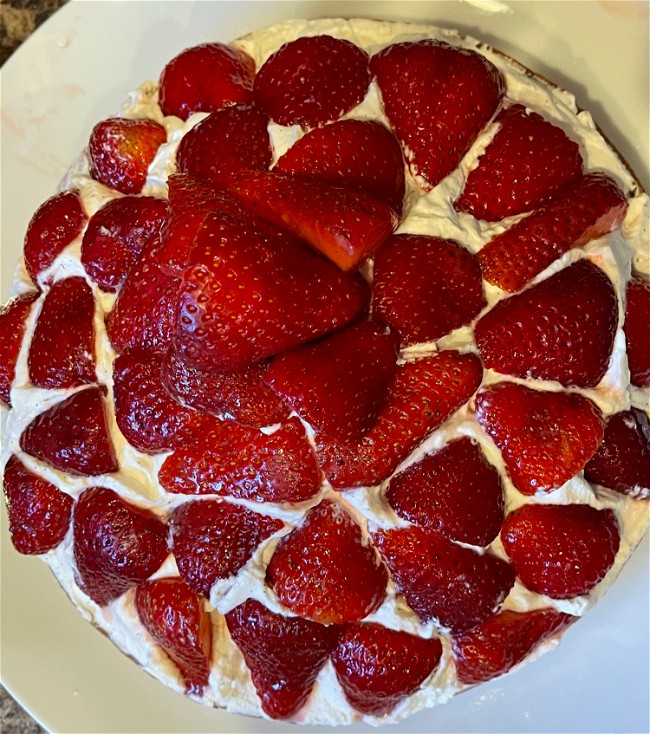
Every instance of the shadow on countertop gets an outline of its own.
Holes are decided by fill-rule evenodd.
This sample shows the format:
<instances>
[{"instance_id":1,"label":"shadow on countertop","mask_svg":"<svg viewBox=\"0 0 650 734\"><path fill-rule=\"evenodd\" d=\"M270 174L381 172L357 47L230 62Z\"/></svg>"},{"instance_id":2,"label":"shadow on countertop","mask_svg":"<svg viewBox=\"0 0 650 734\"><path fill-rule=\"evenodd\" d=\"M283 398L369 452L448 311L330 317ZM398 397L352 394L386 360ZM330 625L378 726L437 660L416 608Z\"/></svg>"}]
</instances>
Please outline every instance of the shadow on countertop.
<instances>
[{"instance_id":1,"label":"shadow on countertop","mask_svg":"<svg viewBox=\"0 0 650 734\"><path fill-rule=\"evenodd\" d=\"M32 32L54 12L68 1L66 0L2 0L0 7L0 66L4 63L22 42L26 40Z\"/></svg>"}]
</instances>

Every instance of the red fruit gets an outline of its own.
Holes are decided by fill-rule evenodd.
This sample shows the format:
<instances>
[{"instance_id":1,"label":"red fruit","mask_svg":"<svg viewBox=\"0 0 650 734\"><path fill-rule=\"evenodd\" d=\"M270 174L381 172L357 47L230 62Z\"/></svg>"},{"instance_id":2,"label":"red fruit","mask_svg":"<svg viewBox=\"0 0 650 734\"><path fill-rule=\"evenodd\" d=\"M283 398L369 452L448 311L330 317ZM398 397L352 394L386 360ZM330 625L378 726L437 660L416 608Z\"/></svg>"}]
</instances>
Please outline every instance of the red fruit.
<instances>
[{"instance_id":1,"label":"red fruit","mask_svg":"<svg viewBox=\"0 0 650 734\"><path fill-rule=\"evenodd\" d=\"M459 681L467 685L474 685L489 680L505 673L523 660L547 639L558 634L577 619L573 616L559 612L551 607L523 613L507 610L489 619L480 626L454 638L452 652Z\"/></svg>"},{"instance_id":2,"label":"red fruit","mask_svg":"<svg viewBox=\"0 0 650 734\"><path fill-rule=\"evenodd\" d=\"M392 232L398 223L396 214L388 205L361 191L282 174L255 171L239 173L228 184L228 189L261 218L297 236L318 252L324 255L345 271L355 270L367 259Z\"/></svg>"},{"instance_id":3,"label":"red fruit","mask_svg":"<svg viewBox=\"0 0 650 734\"><path fill-rule=\"evenodd\" d=\"M167 492L195 495L212 494L227 495L256 502L302 502L314 496L321 486L320 473L316 459L300 422L295 417L270 434L229 421L214 421L201 427L193 441L179 444L175 452L166 459L159 472L159 482Z\"/></svg>"},{"instance_id":4,"label":"red fruit","mask_svg":"<svg viewBox=\"0 0 650 734\"><path fill-rule=\"evenodd\" d=\"M255 74L255 63L251 57L243 51L221 43L207 43L186 49L171 60L164 68L159 81L159 103L164 115L174 115L185 120L192 114L199 111L208 112L235 104L246 104L251 101L253 81Z\"/></svg>"},{"instance_id":5,"label":"red fruit","mask_svg":"<svg viewBox=\"0 0 650 734\"><path fill-rule=\"evenodd\" d=\"M474 255L456 242L428 236L403 234L393 236L379 249L374 260L372 309L374 317L391 325L400 335L402 347L435 340L470 322L486 305L483 289L480 267Z\"/></svg>"},{"instance_id":6,"label":"red fruit","mask_svg":"<svg viewBox=\"0 0 650 734\"><path fill-rule=\"evenodd\" d=\"M212 586L219 580L234 577L250 559L260 544L282 529L285 524L280 520L256 513L241 506L215 499L188 502L175 509L170 518L170 545L178 566L180 573L194 592L209 597Z\"/></svg>"},{"instance_id":7,"label":"red fruit","mask_svg":"<svg viewBox=\"0 0 650 734\"><path fill-rule=\"evenodd\" d=\"M74 556L78 573L77 584L96 603L103 606L116 599L129 589L143 582L159 568L168 554L166 525L152 512L127 502L112 490L100 487L94 487L84 491L78 499L73 517Z\"/></svg>"},{"instance_id":8,"label":"red fruit","mask_svg":"<svg viewBox=\"0 0 650 734\"><path fill-rule=\"evenodd\" d=\"M498 472L484 457L480 447L468 438L460 438L449 443L441 449L429 454L391 479L386 494L387 501L399 516L425 529L439 532L452 540L476 546L486 546L499 534L504 516L503 488Z\"/></svg>"},{"instance_id":9,"label":"red fruit","mask_svg":"<svg viewBox=\"0 0 650 734\"><path fill-rule=\"evenodd\" d=\"M38 293L28 293L16 297L0 307L0 400L11 406L10 397L11 387L15 378L16 365L20 351L28 317L30 315L32 306L38 298Z\"/></svg>"},{"instance_id":10,"label":"red fruit","mask_svg":"<svg viewBox=\"0 0 650 734\"><path fill-rule=\"evenodd\" d=\"M332 656L332 660L337 677L350 704L360 713L377 716L388 714L402 700L416 691L438 666L442 652L442 645L438 639L425 639L400 631L393 630L374 623L360 623L347 625Z\"/></svg>"},{"instance_id":11,"label":"red fruit","mask_svg":"<svg viewBox=\"0 0 650 734\"><path fill-rule=\"evenodd\" d=\"M72 277L55 282L45 297L29 349L28 366L31 383L36 387L54 389L75 387L96 381L94 335L95 302L91 289L82 277Z\"/></svg>"},{"instance_id":12,"label":"red fruit","mask_svg":"<svg viewBox=\"0 0 650 734\"><path fill-rule=\"evenodd\" d=\"M51 550L58 546L68 531L73 504L72 498L47 481L28 470L16 456L11 456L4 469L3 484L9 519L9 530L14 547L22 554L40 554Z\"/></svg>"},{"instance_id":13,"label":"red fruit","mask_svg":"<svg viewBox=\"0 0 650 734\"><path fill-rule=\"evenodd\" d=\"M527 504L514 511L506 518L501 533L501 540L520 580L529 590L557 599L566 599L587 593L603 579L614 562L620 543L619 525L613 510L598 510L585 504L561 505Z\"/></svg>"},{"instance_id":14,"label":"red fruit","mask_svg":"<svg viewBox=\"0 0 650 734\"><path fill-rule=\"evenodd\" d=\"M373 486L386 479L422 440L470 399L479 386L482 378L482 367L477 357L471 353L463 354L452 351L444 351L432 356L405 363L397 369L395 380L389 391L387 401L374 427L355 445L347 445L321 435L317 437L317 452L320 464L332 486L340 489L358 486Z\"/></svg>"},{"instance_id":15,"label":"red fruit","mask_svg":"<svg viewBox=\"0 0 650 734\"><path fill-rule=\"evenodd\" d=\"M315 255L289 236L218 214L210 214L199 231L189 267L184 276L176 324L175 347L179 356L189 365L210 373L233 372L249 366L253 363L341 328L361 311L367 303L368 290L364 281L345 277L334 266Z\"/></svg>"},{"instance_id":16,"label":"red fruit","mask_svg":"<svg viewBox=\"0 0 650 734\"><path fill-rule=\"evenodd\" d=\"M549 492L559 487L580 472L595 452L603 437L604 421L600 410L588 399L577 393L539 391L514 383L501 383L487 387L476 397L476 418L500 450L508 472L516 488L524 495Z\"/></svg>"},{"instance_id":17,"label":"red fruit","mask_svg":"<svg viewBox=\"0 0 650 734\"><path fill-rule=\"evenodd\" d=\"M397 339L393 334L368 322L360 322L322 340L276 358L263 378L295 411L315 429L344 442L358 441L374 424L384 404L396 371Z\"/></svg>"},{"instance_id":18,"label":"red fruit","mask_svg":"<svg viewBox=\"0 0 650 734\"><path fill-rule=\"evenodd\" d=\"M628 361L631 375L631 383L637 387L650 387L650 282L640 277L636 277L629 281L626 292L625 332L626 336Z\"/></svg>"},{"instance_id":19,"label":"red fruit","mask_svg":"<svg viewBox=\"0 0 650 734\"><path fill-rule=\"evenodd\" d=\"M504 82L499 72L486 58L471 50L457 48L443 42L429 39L420 41L397 43L387 47L371 58L371 69L377 79L387 117L402 146L413 173L423 178L427 188L432 188L455 169L482 129L495 112L504 93Z\"/></svg>"},{"instance_id":20,"label":"red fruit","mask_svg":"<svg viewBox=\"0 0 650 734\"><path fill-rule=\"evenodd\" d=\"M346 119L310 131L297 141L292 146L277 162L275 169L284 173L303 176L335 185L340 185L361 190L386 203L397 213L401 213L405 189L404 163L399 143L390 131L380 123L368 120Z\"/></svg>"},{"instance_id":21,"label":"red fruit","mask_svg":"<svg viewBox=\"0 0 650 734\"><path fill-rule=\"evenodd\" d=\"M86 476L95 476L117 471L119 467L108 431L104 406L105 387L101 386L92 386L74 393L37 416L24 430L20 439L20 445L22 450L55 468L70 474Z\"/></svg>"},{"instance_id":22,"label":"red fruit","mask_svg":"<svg viewBox=\"0 0 650 734\"><path fill-rule=\"evenodd\" d=\"M256 600L249 599L224 616L232 639L242 652L264 712L273 719L285 719L299 710L309 697L318 674L336 645L339 631L335 625L326 626L297 617L288 617L271 612Z\"/></svg>"},{"instance_id":23,"label":"red fruit","mask_svg":"<svg viewBox=\"0 0 650 734\"><path fill-rule=\"evenodd\" d=\"M184 680L186 693L201 695L208 683L212 658L212 624L209 612L204 608L203 603L189 588L182 579L172 577L145 582L136 588L134 600L139 617L144 626L152 637L178 668Z\"/></svg>"},{"instance_id":24,"label":"red fruit","mask_svg":"<svg viewBox=\"0 0 650 734\"><path fill-rule=\"evenodd\" d=\"M322 624L339 624L361 620L379 607L385 596L388 576L372 545L365 542L360 527L342 506L330 500L325 500L308 512L301 525L280 540L267 569L267 582L272 586L282 603L293 613Z\"/></svg>"},{"instance_id":25,"label":"red fruit","mask_svg":"<svg viewBox=\"0 0 650 734\"><path fill-rule=\"evenodd\" d=\"M92 217L83 237L81 253L81 260L88 275L104 291L115 292L120 288L147 243L158 234L167 214L167 204L162 198L126 196L108 202Z\"/></svg>"},{"instance_id":26,"label":"red fruit","mask_svg":"<svg viewBox=\"0 0 650 734\"><path fill-rule=\"evenodd\" d=\"M259 70L255 80L253 92L256 105L264 110L279 125L290 125L299 124L306 128L319 126L326 122L338 119L362 101L370 84L370 73L367 53L351 42L324 35L309 37L302 37L287 43L269 57Z\"/></svg>"},{"instance_id":27,"label":"red fruit","mask_svg":"<svg viewBox=\"0 0 650 734\"><path fill-rule=\"evenodd\" d=\"M456 209L473 215L478 219L495 221L536 208L546 203L565 186L582 175L582 158L579 145L568 137L562 129L520 104L512 104L496 117L495 121L501 127L478 160L478 165L469 174L462 193L456 204Z\"/></svg>"},{"instance_id":28,"label":"red fruit","mask_svg":"<svg viewBox=\"0 0 650 734\"><path fill-rule=\"evenodd\" d=\"M514 583L515 575L509 564L488 551L482 554L449 541L440 534L412 526L407 528L380 530L373 534L373 539L390 570L395 584L411 608L423 622L435 619L454 633L465 631L481 624L498 610Z\"/></svg>"},{"instance_id":29,"label":"red fruit","mask_svg":"<svg viewBox=\"0 0 650 734\"><path fill-rule=\"evenodd\" d=\"M609 417L606 424L603 441L594 455L585 467L584 476L590 482L636 498L644 499L650 497L650 425L647 415L636 407L629 410L617 413Z\"/></svg>"},{"instance_id":30,"label":"red fruit","mask_svg":"<svg viewBox=\"0 0 650 734\"><path fill-rule=\"evenodd\" d=\"M52 197L42 204L29 222L24 241L24 256L26 269L34 283L43 271L50 267L59 254L81 234L87 220L79 195L77 191L65 191Z\"/></svg>"},{"instance_id":31,"label":"red fruit","mask_svg":"<svg viewBox=\"0 0 650 734\"><path fill-rule=\"evenodd\" d=\"M499 302L479 320L475 327L475 339L485 367L510 375L557 381L566 386L593 387L601 381L607 370L612 352L618 323L618 302L614 287L604 272L588 259L581 260L524 291Z\"/></svg>"},{"instance_id":32,"label":"red fruit","mask_svg":"<svg viewBox=\"0 0 650 734\"><path fill-rule=\"evenodd\" d=\"M207 181L217 187L221 187L233 173L248 170L268 170L272 160L272 153L268 129L268 118L264 113L254 107L234 106L213 112L194 127L182 138L176 154L177 170Z\"/></svg>"},{"instance_id":33,"label":"red fruit","mask_svg":"<svg viewBox=\"0 0 650 734\"><path fill-rule=\"evenodd\" d=\"M153 120L145 119L133 119L116 117L102 121L93 128L89 142L90 172L92 177L104 185L125 194L139 194L146 182L148 169L161 145L166 142L166 132L164 127Z\"/></svg>"},{"instance_id":34,"label":"red fruit","mask_svg":"<svg viewBox=\"0 0 650 734\"><path fill-rule=\"evenodd\" d=\"M479 251L478 256L485 280L509 292L515 292L523 288L527 283L570 249L581 246L616 229L623 220L627 207L627 200L615 181L602 171L595 171L582 176L563 189L545 206L533 212L490 241Z\"/></svg>"}]
</instances>

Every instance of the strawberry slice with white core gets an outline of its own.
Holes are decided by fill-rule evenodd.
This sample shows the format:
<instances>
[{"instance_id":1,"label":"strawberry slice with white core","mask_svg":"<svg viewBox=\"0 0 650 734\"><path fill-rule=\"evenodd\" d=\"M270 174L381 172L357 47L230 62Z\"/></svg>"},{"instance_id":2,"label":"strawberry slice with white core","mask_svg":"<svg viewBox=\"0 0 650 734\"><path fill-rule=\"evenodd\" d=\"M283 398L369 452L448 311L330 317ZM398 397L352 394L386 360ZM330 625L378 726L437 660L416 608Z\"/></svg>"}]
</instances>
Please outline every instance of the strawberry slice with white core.
<instances>
[{"instance_id":1,"label":"strawberry slice with white core","mask_svg":"<svg viewBox=\"0 0 650 734\"><path fill-rule=\"evenodd\" d=\"M31 312L31 308L38 298L39 293L28 293L14 298L0 307L0 399L9 406L11 406L10 397L11 388L15 378L16 366L26 326L26 322Z\"/></svg>"}]
</instances>

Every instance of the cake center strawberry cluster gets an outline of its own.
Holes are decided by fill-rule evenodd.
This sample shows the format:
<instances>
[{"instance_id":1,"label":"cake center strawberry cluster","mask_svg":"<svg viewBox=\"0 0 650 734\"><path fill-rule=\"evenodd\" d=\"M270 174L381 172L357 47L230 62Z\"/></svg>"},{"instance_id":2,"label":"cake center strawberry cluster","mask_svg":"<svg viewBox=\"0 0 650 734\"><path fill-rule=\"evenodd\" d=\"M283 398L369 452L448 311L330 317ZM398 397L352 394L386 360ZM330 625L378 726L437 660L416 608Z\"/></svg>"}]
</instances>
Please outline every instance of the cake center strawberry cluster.
<instances>
[{"instance_id":1,"label":"cake center strawberry cluster","mask_svg":"<svg viewBox=\"0 0 650 734\"><path fill-rule=\"evenodd\" d=\"M352 717L389 717L407 709L410 697L425 690L459 689L503 674L569 625L612 568L621 548L620 508L650 495L650 431L646 412L631 403L630 390L650 387L650 286L642 272L613 283L610 262L634 256L620 232L633 193L610 172L589 166L581 137L508 95L507 78L483 52L435 38L391 43L371 54L350 40L320 33L288 40L260 63L239 46L211 42L182 52L163 69L151 116L112 117L94 126L88 146L88 167L71 187L42 204L30 223L23 253L30 285L0 313L0 397L9 408L4 483L14 545L21 553L53 555L68 547L76 598L95 610L125 608L183 690L207 703L230 706L218 693L231 657L244 663L257 700L249 712L307 721L318 682L329 670ZM167 166L163 197L149 186L162 160ZM430 232L437 221L460 233L457 238ZM291 145L277 146L278 130L289 134ZM101 194L99 206L89 207L88 190ZM367 115L370 99L380 106L380 115ZM133 491L144 474L145 491Z\"/></svg>"}]
</instances>

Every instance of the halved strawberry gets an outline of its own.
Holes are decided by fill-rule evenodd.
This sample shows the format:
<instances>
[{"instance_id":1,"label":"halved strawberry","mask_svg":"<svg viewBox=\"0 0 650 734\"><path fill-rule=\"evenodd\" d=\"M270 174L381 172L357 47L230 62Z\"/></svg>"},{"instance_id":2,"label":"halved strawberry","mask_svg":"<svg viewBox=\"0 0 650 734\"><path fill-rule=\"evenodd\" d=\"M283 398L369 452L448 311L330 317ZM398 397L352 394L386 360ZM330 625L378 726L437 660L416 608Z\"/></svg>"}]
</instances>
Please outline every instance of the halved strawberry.
<instances>
[{"instance_id":1,"label":"halved strawberry","mask_svg":"<svg viewBox=\"0 0 650 734\"><path fill-rule=\"evenodd\" d=\"M234 104L246 104L251 101L253 82L255 74L255 61L247 54L241 50L222 43L207 43L186 49L169 61L161 73L159 84L159 102L164 115L176 115L185 121L194 112L209 112Z\"/></svg>"},{"instance_id":2,"label":"halved strawberry","mask_svg":"<svg viewBox=\"0 0 650 734\"><path fill-rule=\"evenodd\" d=\"M612 352L618 323L618 302L613 284L603 271L588 259L581 260L528 289L499 302L479 320L475 327L475 339L485 367L510 375L557 381L566 386L592 387L598 384L606 373Z\"/></svg>"},{"instance_id":3,"label":"halved strawberry","mask_svg":"<svg viewBox=\"0 0 650 734\"><path fill-rule=\"evenodd\" d=\"M588 593L603 579L613 564L620 544L620 531L616 516L611 509L599 510L584 504L552 505L526 504L511 513L505 520L501 533L501 540L520 580L529 590L557 599L565 599Z\"/></svg>"},{"instance_id":4,"label":"halved strawberry","mask_svg":"<svg viewBox=\"0 0 650 734\"><path fill-rule=\"evenodd\" d=\"M477 546L486 546L499 534L504 516L503 488L498 472L485 458L479 446L469 438L465 437L451 441L441 449L429 454L391 479L386 494L387 501L397 514L411 522L426 529L438 531L449 539Z\"/></svg>"},{"instance_id":5,"label":"halved strawberry","mask_svg":"<svg viewBox=\"0 0 650 734\"><path fill-rule=\"evenodd\" d=\"M267 569L267 580L287 609L300 616L324 624L339 624L360 620L378 608L385 597L388 575L373 546L365 541L360 527L343 506L330 500L325 500L308 512L302 523L289 534L281 539Z\"/></svg>"},{"instance_id":6,"label":"halved strawberry","mask_svg":"<svg viewBox=\"0 0 650 734\"><path fill-rule=\"evenodd\" d=\"M573 248L584 246L589 242L614 230L620 225L627 209L627 199L615 181L607 173L595 171L582 176L560 191L549 203L525 217L486 244L478 254L484 278L490 283L510 292L518 291L563 254Z\"/></svg>"},{"instance_id":7,"label":"halved strawberry","mask_svg":"<svg viewBox=\"0 0 650 734\"><path fill-rule=\"evenodd\" d=\"M114 292L119 289L147 243L158 234L167 214L167 204L164 200L151 197L126 196L108 201L91 219L83 237L81 253L81 261L92 280L104 291Z\"/></svg>"},{"instance_id":8,"label":"halved strawberry","mask_svg":"<svg viewBox=\"0 0 650 734\"><path fill-rule=\"evenodd\" d=\"M374 259L372 308L374 317L391 325L400 335L402 347L421 342L433 341L470 322L486 306L480 267L475 256L455 241L421 235L402 234L393 236L379 248Z\"/></svg>"},{"instance_id":9,"label":"halved strawberry","mask_svg":"<svg viewBox=\"0 0 650 734\"><path fill-rule=\"evenodd\" d=\"M521 104L513 104L498 114L495 120L501 127L479 158L477 167L470 171L462 193L456 204L456 209L473 215L478 219L493 221L534 209L546 203L563 188L582 174L582 158L579 145L568 137L562 129Z\"/></svg>"},{"instance_id":10,"label":"halved strawberry","mask_svg":"<svg viewBox=\"0 0 650 734\"><path fill-rule=\"evenodd\" d=\"M87 220L78 191L65 191L52 197L42 204L29 222L24 241L24 256L26 269L35 284L38 276L45 270L50 267L58 255L81 234Z\"/></svg>"},{"instance_id":11,"label":"halved strawberry","mask_svg":"<svg viewBox=\"0 0 650 734\"><path fill-rule=\"evenodd\" d=\"M69 388L96 382L94 334L95 301L91 290L83 277L72 277L55 282L45 297L30 346L28 358L29 378L35 387L54 389Z\"/></svg>"},{"instance_id":12,"label":"halved strawberry","mask_svg":"<svg viewBox=\"0 0 650 734\"><path fill-rule=\"evenodd\" d=\"M148 169L161 145L166 142L166 132L163 126L152 120L115 117L101 121L93 128L88 146L91 176L104 185L125 194L139 194L146 181Z\"/></svg>"},{"instance_id":13,"label":"halved strawberry","mask_svg":"<svg viewBox=\"0 0 650 734\"><path fill-rule=\"evenodd\" d=\"M459 681L467 685L474 685L504 674L523 660L546 640L556 635L578 619L551 608L544 608L521 613L509 610L504 611L489 619L478 627L457 636L453 640L452 652Z\"/></svg>"},{"instance_id":14,"label":"halved strawberry","mask_svg":"<svg viewBox=\"0 0 650 734\"><path fill-rule=\"evenodd\" d=\"M479 359L472 353L463 354L453 351L444 351L433 356L406 363L398 368L385 405L372 429L357 444L349 445L321 435L317 436L317 454L322 468L333 487L341 489L350 487L376 485L388 477L419 443L426 436L469 400L480 384L483 372Z\"/></svg>"},{"instance_id":15,"label":"halved strawberry","mask_svg":"<svg viewBox=\"0 0 650 734\"><path fill-rule=\"evenodd\" d=\"M412 527L377 531L371 536L391 572L394 582L408 604L424 623L434 618L442 625L457 633L477 626L497 612L515 582L515 573L509 564L488 551L482 554L451 542L438 533Z\"/></svg>"},{"instance_id":16,"label":"halved strawberry","mask_svg":"<svg viewBox=\"0 0 650 734\"><path fill-rule=\"evenodd\" d=\"M213 420L201 427L193 441L180 441L175 451L164 462L159 472L159 481L165 490L172 493L199 495L208 494L228 495L256 502L300 502L312 498L321 486L320 473L317 462L303 428L298 419L293 418L270 434L230 421Z\"/></svg>"},{"instance_id":17,"label":"halved strawberry","mask_svg":"<svg viewBox=\"0 0 650 734\"><path fill-rule=\"evenodd\" d=\"M287 401L296 412L318 431L345 442L358 441L374 424L384 404L396 370L397 340L395 335L369 322L360 322L333 335L278 357L273 361L264 376L265 382Z\"/></svg>"},{"instance_id":18,"label":"halved strawberry","mask_svg":"<svg viewBox=\"0 0 650 734\"><path fill-rule=\"evenodd\" d=\"M332 655L332 661L337 677L350 704L360 713L375 716L382 716L392 711L399 702L416 691L438 666L442 653L442 646L438 638L426 639L401 631L390 629L375 623L355 623L346 626Z\"/></svg>"},{"instance_id":19,"label":"halved strawberry","mask_svg":"<svg viewBox=\"0 0 650 734\"><path fill-rule=\"evenodd\" d=\"M209 597L211 588L217 580L232 578L250 559L260 544L284 527L284 523L280 520L256 513L244 507L217 499L187 502L178 507L170 516L170 546L181 574L193 591Z\"/></svg>"},{"instance_id":20,"label":"halved strawberry","mask_svg":"<svg viewBox=\"0 0 650 734\"><path fill-rule=\"evenodd\" d=\"M278 159L275 169L288 174L304 176L331 184L360 189L388 204L396 213L401 214L405 188L404 163L400 146L393 134L382 124L369 120L346 119L337 121L310 131L292 145L290 149Z\"/></svg>"},{"instance_id":21,"label":"halved strawberry","mask_svg":"<svg viewBox=\"0 0 650 734\"><path fill-rule=\"evenodd\" d=\"M76 475L93 476L114 472L119 468L107 426L104 404L105 388L101 386L92 386L76 392L38 415L24 430L20 438L20 445L22 450L61 471Z\"/></svg>"},{"instance_id":22,"label":"halved strawberry","mask_svg":"<svg viewBox=\"0 0 650 734\"><path fill-rule=\"evenodd\" d=\"M634 407L629 410L617 413L609 417L605 427L604 438L597 451L584 468L584 477L590 482L639 499L650 498L650 425L647 414Z\"/></svg>"},{"instance_id":23,"label":"halved strawberry","mask_svg":"<svg viewBox=\"0 0 650 734\"><path fill-rule=\"evenodd\" d=\"M250 171L235 175L227 185L228 190L263 219L301 238L315 250L324 255L345 271L356 270L394 230L398 222L396 213L386 204L361 191L323 183L299 177L276 173Z\"/></svg>"},{"instance_id":24,"label":"halved strawberry","mask_svg":"<svg viewBox=\"0 0 650 734\"><path fill-rule=\"evenodd\" d=\"M421 41L397 43L383 49L371 59L371 67L380 89L386 115L402 146L413 173L422 177L428 188L432 188L455 169L482 129L495 112L504 93L504 83L501 74L485 57L471 50L461 49L440 41L429 39Z\"/></svg>"},{"instance_id":25,"label":"halved strawberry","mask_svg":"<svg viewBox=\"0 0 650 734\"><path fill-rule=\"evenodd\" d=\"M112 490L100 487L93 487L82 492L76 504L73 517L73 546L78 586L94 601L102 607L119 597L126 591L149 578L161 565L168 555L167 540L167 526L152 512L126 501Z\"/></svg>"},{"instance_id":26,"label":"halved strawberry","mask_svg":"<svg viewBox=\"0 0 650 734\"><path fill-rule=\"evenodd\" d=\"M38 298L39 293L28 293L16 297L0 307L0 400L11 406L10 397L11 387L15 378L16 366L22 343L27 321L34 303Z\"/></svg>"},{"instance_id":27,"label":"halved strawberry","mask_svg":"<svg viewBox=\"0 0 650 734\"><path fill-rule=\"evenodd\" d=\"M518 384L504 382L487 387L476 397L476 418L500 450L508 472L516 488L524 495L549 492L561 486L584 468L602 440L604 432L604 421L600 410L591 400L577 393L539 391Z\"/></svg>"},{"instance_id":28,"label":"halved strawberry","mask_svg":"<svg viewBox=\"0 0 650 734\"><path fill-rule=\"evenodd\" d=\"M628 282L626 293L625 330L627 345L627 352L632 384L637 387L650 387L650 281L640 277L635 277Z\"/></svg>"},{"instance_id":29,"label":"halved strawberry","mask_svg":"<svg viewBox=\"0 0 650 734\"><path fill-rule=\"evenodd\" d=\"M338 119L362 101L370 84L370 73L367 53L351 42L325 35L303 37L286 43L270 56L257 73L253 89L255 104L260 107L279 125L299 124L306 128L318 126L326 122Z\"/></svg>"},{"instance_id":30,"label":"halved strawberry","mask_svg":"<svg viewBox=\"0 0 650 734\"><path fill-rule=\"evenodd\" d=\"M208 682L211 668L212 654L212 624L209 612L205 609L203 601L193 593L182 578L170 577L145 582L136 588L134 599L135 607L144 626L157 643L179 669L185 684L186 693L201 695Z\"/></svg>"},{"instance_id":31,"label":"halved strawberry","mask_svg":"<svg viewBox=\"0 0 650 734\"><path fill-rule=\"evenodd\" d=\"M65 536L69 527L73 504L73 499L46 480L29 471L16 456L11 456L4 468L3 486L9 519L9 530L14 547L22 554L40 554L51 550L58 546Z\"/></svg>"}]
</instances>

